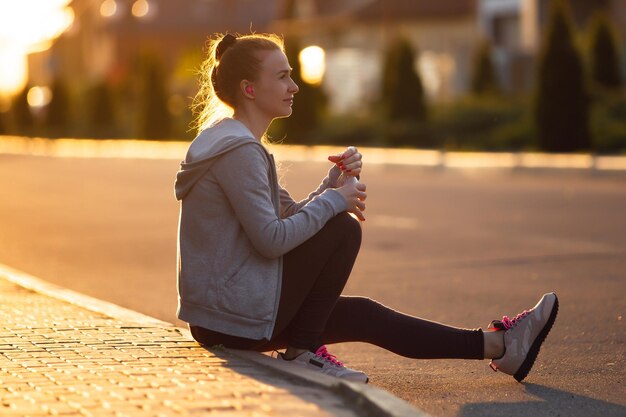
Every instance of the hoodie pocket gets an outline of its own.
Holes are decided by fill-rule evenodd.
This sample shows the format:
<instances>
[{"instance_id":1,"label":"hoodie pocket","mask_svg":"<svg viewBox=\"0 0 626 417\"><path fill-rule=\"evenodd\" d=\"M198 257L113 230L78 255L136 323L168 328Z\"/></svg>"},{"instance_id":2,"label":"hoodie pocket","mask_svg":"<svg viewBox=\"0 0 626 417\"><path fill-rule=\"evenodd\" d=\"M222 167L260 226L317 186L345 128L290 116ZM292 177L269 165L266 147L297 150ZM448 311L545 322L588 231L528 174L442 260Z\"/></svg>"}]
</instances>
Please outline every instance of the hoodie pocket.
<instances>
[{"instance_id":1,"label":"hoodie pocket","mask_svg":"<svg viewBox=\"0 0 626 417\"><path fill-rule=\"evenodd\" d=\"M219 288L219 298L218 302L221 310L242 317L260 320L271 320L275 304L276 284L276 279L273 279L264 266L264 262L251 254L237 271L226 279Z\"/></svg>"}]
</instances>

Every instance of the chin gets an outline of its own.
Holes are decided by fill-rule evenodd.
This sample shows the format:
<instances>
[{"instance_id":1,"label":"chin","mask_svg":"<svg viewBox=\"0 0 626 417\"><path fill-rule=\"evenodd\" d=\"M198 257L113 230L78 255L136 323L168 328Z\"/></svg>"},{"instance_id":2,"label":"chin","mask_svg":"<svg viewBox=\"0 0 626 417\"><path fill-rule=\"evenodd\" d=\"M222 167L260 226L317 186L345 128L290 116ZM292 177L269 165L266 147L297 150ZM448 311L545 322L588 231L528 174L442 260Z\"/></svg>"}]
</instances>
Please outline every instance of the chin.
<instances>
[{"instance_id":1,"label":"chin","mask_svg":"<svg viewBox=\"0 0 626 417\"><path fill-rule=\"evenodd\" d=\"M287 117L291 116L292 112L291 109L290 111L280 115L279 115L274 118L287 118Z\"/></svg>"}]
</instances>

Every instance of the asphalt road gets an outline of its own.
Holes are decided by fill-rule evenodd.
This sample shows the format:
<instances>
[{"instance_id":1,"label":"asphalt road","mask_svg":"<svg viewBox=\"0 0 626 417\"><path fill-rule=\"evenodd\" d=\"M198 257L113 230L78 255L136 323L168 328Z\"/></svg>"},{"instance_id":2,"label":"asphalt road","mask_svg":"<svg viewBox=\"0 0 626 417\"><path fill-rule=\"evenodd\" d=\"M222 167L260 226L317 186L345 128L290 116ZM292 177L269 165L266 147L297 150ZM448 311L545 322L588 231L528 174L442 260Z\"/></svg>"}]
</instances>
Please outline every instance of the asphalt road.
<instances>
[{"instance_id":1,"label":"asphalt road","mask_svg":"<svg viewBox=\"0 0 626 417\"><path fill-rule=\"evenodd\" d=\"M366 164L365 171L361 179L369 186L363 246L345 293L366 295L406 313L462 327L485 327L490 320L514 314L533 306L543 293L556 290L561 302L560 314L526 383L518 384L511 377L491 372L486 361L438 360L414 360L398 357L379 348L358 343L337 345L331 350L351 367L367 371L372 382L436 416L626 416L626 334L623 316L626 312L626 175L592 175L588 173L475 170L445 170ZM176 319L175 264L178 205L172 193L177 160L84 159L0 155L0 262L55 283L181 325ZM302 197L323 178L327 163L283 163L283 180L294 196Z\"/></svg>"}]
</instances>

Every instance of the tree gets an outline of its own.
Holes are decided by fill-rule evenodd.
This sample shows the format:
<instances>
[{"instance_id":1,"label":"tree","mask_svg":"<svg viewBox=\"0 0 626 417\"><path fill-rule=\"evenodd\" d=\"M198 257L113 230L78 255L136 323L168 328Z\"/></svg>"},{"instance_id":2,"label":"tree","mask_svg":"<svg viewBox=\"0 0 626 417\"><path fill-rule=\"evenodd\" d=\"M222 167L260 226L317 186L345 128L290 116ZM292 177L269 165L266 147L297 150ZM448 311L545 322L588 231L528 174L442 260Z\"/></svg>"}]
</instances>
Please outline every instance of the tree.
<instances>
[{"instance_id":1,"label":"tree","mask_svg":"<svg viewBox=\"0 0 626 417\"><path fill-rule=\"evenodd\" d=\"M392 44L385 58L383 70L383 81L382 96L387 119L391 121L425 121L427 114L423 85L420 77L415 68L415 52L407 39L399 39Z\"/></svg>"},{"instance_id":2,"label":"tree","mask_svg":"<svg viewBox=\"0 0 626 417\"><path fill-rule=\"evenodd\" d=\"M51 92L52 96L47 108L47 113L45 119L45 126L50 136L60 136L68 134L70 118L69 115L69 96L66 84L60 77L55 77L51 86Z\"/></svg>"},{"instance_id":3,"label":"tree","mask_svg":"<svg viewBox=\"0 0 626 417\"><path fill-rule=\"evenodd\" d=\"M27 100L28 91L32 88L28 85L13 99L12 111L16 129L18 134L27 135L34 132L34 118Z\"/></svg>"},{"instance_id":4,"label":"tree","mask_svg":"<svg viewBox=\"0 0 626 417\"><path fill-rule=\"evenodd\" d=\"M476 95L497 94L500 89L497 81L491 56L491 45L489 41L485 39L479 45L474 54L473 61L473 65L471 79L471 92Z\"/></svg>"},{"instance_id":5,"label":"tree","mask_svg":"<svg viewBox=\"0 0 626 417\"><path fill-rule=\"evenodd\" d=\"M139 133L141 137L148 139L163 139L168 138L171 132L171 118L167 108L166 80L162 66L158 59L153 54L145 54L141 61L141 75L142 87L140 92L139 111Z\"/></svg>"},{"instance_id":6,"label":"tree","mask_svg":"<svg viewBox=\"0 0 626 417\"><path fill-rule=\"evenodd\" d=\"M605 13L596 13L590 27L590 69L591 77L595 84L606 89L619 89L622 83L620 71L621 67L618 42L616 32Z\"/></svg>"},{"instance_id":7,"label":"tree","mask_svg":"<svg viewBox=\"0 0 626 417\"><path fill-rule=\"evenodd\" d=\"M320 85L312 85L305 82L301 76L301 66L299 60L299 53L301 49L299 41L295 38L290 38L286 43L285 48L289 63L292 68L291 76L293 80L298 86L299 90L295 97L292 109L292 115L288 118L284 119L284 132L288 143L303 143L310 142L315 131L319 126L326 108L327 98Z\"/></svg>"},{"instance_id":8,"label":"tree","mask_svg":"<svg viewBox=\"0 0 626 417\"><path fill-rule=\"evenodd\" d=\"M112 135L115 129L114 107L111 89L105 81L100 81L93 86L89 93L88 112L91 134L93 137L106 137Z\"/></svg>"},{"instance_id":9,"label":"tree","mask_svg":"<svg viewBox=\"0 0 626 417\"><path fill-rule=\"evenodd\" d=\"M574 43L573 35L574 29L567 3L563 0L555 0L551 7L548 25L545 32L539 57L534 109L534 116L539 147L545 151L556 152L569 152L590 149L591 137L589 124L590 114L590 101L587 89L582 59Z\"/></svg>"},{"instance_id":10,"label":"tree","mask_svg":"<svg viewBox=\"0 0 626 417\"><path fill-rule=\"evenodd\" d=\"M0 111L0 135L6 134L8 129L7 128L5 120L5 112L1 110Z\"/></svg>"},{"instance_id":11,"label":"tree","mask_svg":"<svg viewBox=\"0 0 626 417\"><path fill-rule=\"evenodd\" d=\"M413 47L407 39L399 38L391 44L384 58L381 101L381 113L383 121L383 135L386 142L391 145L404 145L426 147L432 147L434 143L427 122L427 110L423 85L419 74L415 68L415 53Z\"/></svg>"}]
</instances>

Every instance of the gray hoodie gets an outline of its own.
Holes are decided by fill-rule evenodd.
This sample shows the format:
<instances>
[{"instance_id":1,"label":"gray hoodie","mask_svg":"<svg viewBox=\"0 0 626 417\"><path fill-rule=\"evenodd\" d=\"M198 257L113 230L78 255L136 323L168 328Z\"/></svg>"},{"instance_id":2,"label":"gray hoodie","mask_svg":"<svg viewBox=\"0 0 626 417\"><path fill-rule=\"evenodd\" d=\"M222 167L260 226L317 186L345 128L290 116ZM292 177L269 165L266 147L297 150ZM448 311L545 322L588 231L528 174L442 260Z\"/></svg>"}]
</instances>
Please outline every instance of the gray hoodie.
<instances>
[{"instance_id":1,"label":"gray hoodie","mask_svg":"<svg viewBox=\"0 0 626 417\"><path fill-rule=\"evenodd\" d=\"M231 335L255 339L269 339L273 332L280 296L282 273L282 256L316 234L328 220L347 208L345 200L334 188L341 171L334 166L320 186L303 201L297 202L278 183L276 169L273 157L242 123L234 119L228 118L205 130L192 142L176 178L175 189L177 199L181 201L178 240L178 288L179 296L178 317L188 323Z\"/></svg>"}]
</instances>

